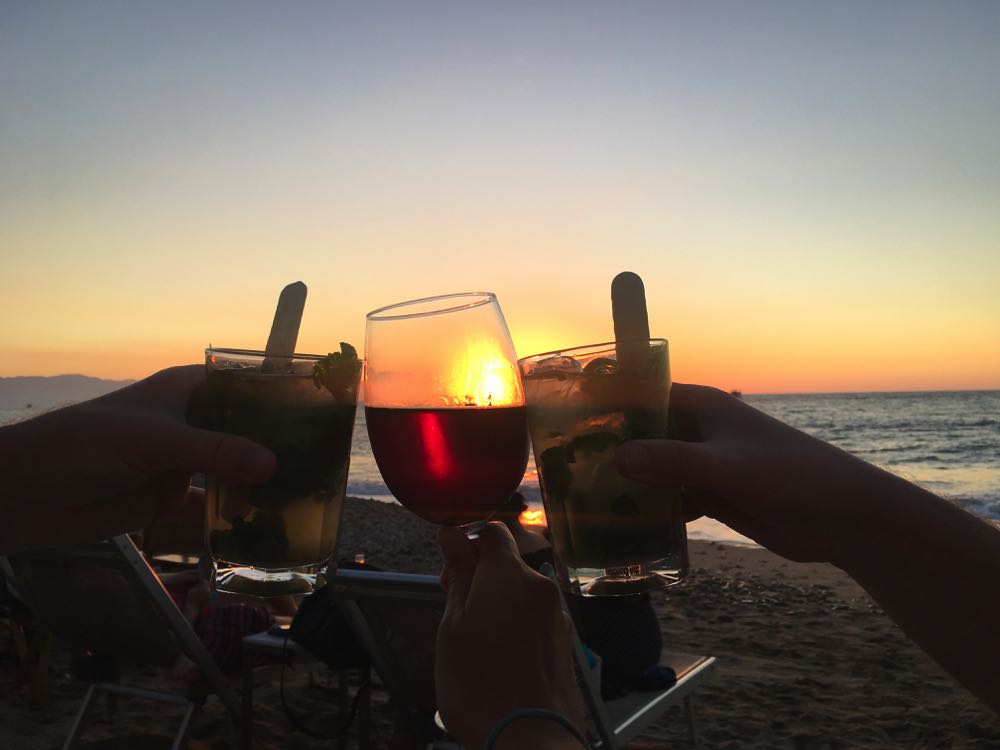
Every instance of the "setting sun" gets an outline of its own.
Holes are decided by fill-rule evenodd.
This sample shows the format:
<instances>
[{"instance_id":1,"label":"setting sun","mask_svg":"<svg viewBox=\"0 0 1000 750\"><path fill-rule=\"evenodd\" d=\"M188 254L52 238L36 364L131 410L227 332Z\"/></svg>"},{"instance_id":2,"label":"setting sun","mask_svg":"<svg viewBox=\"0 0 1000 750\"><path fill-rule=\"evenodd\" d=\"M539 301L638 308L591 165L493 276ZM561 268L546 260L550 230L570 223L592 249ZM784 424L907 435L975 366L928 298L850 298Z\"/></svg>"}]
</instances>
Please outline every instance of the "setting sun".
<instances>
[{"instance_id":1,"label":"setting sun","mask_svg":"<svg viewBox=\"0 0 1000 750\"><path fill-rule=\"evenodd\" d=\"M454 394L449 402L443 398L444 406L506 406L523 404L523 397L515 364L504 354L493 340L487 338L474 341L453 363L449 389Z\"/></svg>"}]
</instances>

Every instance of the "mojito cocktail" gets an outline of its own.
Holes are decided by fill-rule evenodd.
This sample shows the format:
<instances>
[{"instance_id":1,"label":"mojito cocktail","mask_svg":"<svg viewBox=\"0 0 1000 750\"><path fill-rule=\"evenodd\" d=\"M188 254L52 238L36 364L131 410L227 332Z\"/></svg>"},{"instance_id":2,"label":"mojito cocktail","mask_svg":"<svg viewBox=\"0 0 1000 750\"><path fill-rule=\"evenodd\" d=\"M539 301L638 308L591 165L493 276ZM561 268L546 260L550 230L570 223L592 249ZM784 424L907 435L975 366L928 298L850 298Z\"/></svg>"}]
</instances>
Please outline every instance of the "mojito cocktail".
<instances>
[{"instance_id":1,"label":"mojito cocktail","mask_svg":"<svg viewBox=\"0 0 1000 750\"><path fill-rule=\"evenodd\" d=\"M314 575L327 563L336 545L347 478L361 364L349 344L342 352L324 357L305 355L275 358L253 351L213 349L207 351L209 428L245 436L273 450L278 461L274 476L263 484L243 485L209 478L206 508L208 542L216 567L216 589L264 596L311 591Z\"/></svg>"},{"instance_id":2,"label":"mojito cocktail","mask_svg":"<svg viewBox=\"0 0 1000 750\"><path fill-rule=\"evenodd\" d=\"M679 496L676 491L635 482L618 474L613 458L618 445L628 439L666 437L670 377L666 340L653 340L623 344L603 344L534 356L520 360L530 434L555 553L564 566L563 582L571 592L587 595L624 595L676 582L685 575L687 566L686 529Z\"/></svg>"}]
</instances>

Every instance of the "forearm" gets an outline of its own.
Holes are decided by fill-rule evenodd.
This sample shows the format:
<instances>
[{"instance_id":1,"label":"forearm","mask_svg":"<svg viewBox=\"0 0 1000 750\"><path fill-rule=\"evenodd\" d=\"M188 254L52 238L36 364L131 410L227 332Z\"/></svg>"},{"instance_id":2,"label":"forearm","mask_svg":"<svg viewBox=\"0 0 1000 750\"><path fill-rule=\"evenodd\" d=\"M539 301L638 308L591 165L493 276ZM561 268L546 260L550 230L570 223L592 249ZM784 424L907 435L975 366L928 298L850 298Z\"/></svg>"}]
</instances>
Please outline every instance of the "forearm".
<instances>
[{"instance_id":1,"label":"forearm","mask_svg":"<svg viewBox=\"0 0 1000 750\"><path fill-rule=\"evenodd\" d=\"M4 519L0 526L0 554L9 554L20 551L36 542L32 529L44 524L48 508L36 499L32 491L32 479L40 474L44 474L45 468L37 465L38 456L43 455L42 446L37 443L35 427L30 421L0 428L0 474L3 478L3 486L0 490L0 513Z\"/></svg>"},{"instance_id":2,"label":"forearm","mask_svg":"<svg viewBox=\"0 0 1000 750\"><path fill-rule=\"evenodd\" d=\"M881 482L882 495L863 499L873 510L872 516L840 550L834 562L860 583L905 633L958 680L992 708L1000 713L1000 684L996 671L1000 656L1000 529L899 478Z\"/></svg>"},{"instance_id":3,"label":"forearm","mask_svg":"<svg viewBox=\"0 0 1000 750\"><path fill-rule=\"evenodd\" d=\"M30 420L22 423L0 427L0 474L4 481L3 489L0 493L0 512L7 513L21 506L28 497L31 486L32 477L45 470L36 464L39 456L43 455L43 447L37 439L37 425L31 424L37 420Z\"/></svg>"}]
</instances>

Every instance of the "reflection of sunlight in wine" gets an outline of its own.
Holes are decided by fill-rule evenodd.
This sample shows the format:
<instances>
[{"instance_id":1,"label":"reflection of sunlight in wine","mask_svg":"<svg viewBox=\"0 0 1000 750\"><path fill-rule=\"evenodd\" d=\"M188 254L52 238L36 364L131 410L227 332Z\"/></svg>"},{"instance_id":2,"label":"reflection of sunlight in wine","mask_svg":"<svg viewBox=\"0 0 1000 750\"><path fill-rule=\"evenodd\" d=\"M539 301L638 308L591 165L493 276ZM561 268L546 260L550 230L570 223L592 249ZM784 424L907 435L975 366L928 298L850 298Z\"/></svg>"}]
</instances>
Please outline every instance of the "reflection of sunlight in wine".
<instances>
[{"instance_id":1,"label":"reflection of sunlight in wine","mask_svg":"<svg viewBox=\"0 0 1000 750\"><path fill-rule=\"evenodd\" d=\"M547 526L547 520L543 509L528 509L523 511L519 517L520 523L525 526Z\"/></svg>"},{"instance_id":2,"label":"reflection of sunlight in wine","mask_svg":"<svg viewBox=\"0 0 1000 750\"><path fill-rule=\"evenodd\" d=\"M421 444L427 452L427 465L430 472L433 476L439 479L447 477L452 471L451 458L440 422L440 415L433 412L418 412L421 437Z\"/></svg>"},{"instance_id":3,"label":"reflection of sunlight in wine","mask_svg":"<svg viewBox=\"0 0 1000 750\"><path fill-rule=\"evenodd\" d=\"M463 354L454 361L448 387L450 391L448 406L500 406L519 405L524 403L515 363L506 356L493 340L480 339L467 348Z\"/></svg>"}]
</instances>

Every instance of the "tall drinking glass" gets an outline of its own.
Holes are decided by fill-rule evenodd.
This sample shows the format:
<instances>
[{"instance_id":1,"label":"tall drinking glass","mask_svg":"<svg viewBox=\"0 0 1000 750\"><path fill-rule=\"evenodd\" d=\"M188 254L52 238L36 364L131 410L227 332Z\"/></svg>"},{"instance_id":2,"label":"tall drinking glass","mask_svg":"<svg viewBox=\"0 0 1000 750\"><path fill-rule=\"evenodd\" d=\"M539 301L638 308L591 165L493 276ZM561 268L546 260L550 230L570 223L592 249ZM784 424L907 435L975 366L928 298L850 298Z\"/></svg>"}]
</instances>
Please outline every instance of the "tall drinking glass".
<instances>
[{"instance_id":1,"label":"tall drinking glass","mask_svg":"<svg viewBox=\"0 0 1000 750\"><path fill-rule=\"evenodd\" d=\"M326 564L336 546L347 477L361 363L351 347L342 345L344 352L323 357L297 354L290 357L273 357L259 351L216 349L206 350L208 428L242 435L270 448L278 458L275 475L263 484L242 485L209 477L206 510L208 542L215 565L215 588L224 591L269 596L312 591L316 575Z\"/></svg>"},{"instance_id":2,"label":"tall drinking glass","mask_svg":"<svg viewBox=\"0 0 1000 750\"><path fill-rule=\"evenodd\" d=\"M562 564L558 572L568 591L588 596L627 595L678 582L687 572L686 526L677 492L628 480L618 473L614 461L615 448L626 439L666 437L670 378L667 340L656 339L599 344L531 356L520 360L531 438L555 554Z\"/></svg>"},{"instance_id":3,"label":"tall drinking glass","mask_svg":"<svg viewBox=\"0 0 1000 750\"><path fill-rule=\"evenodd\" d=\"M528 442L523 391L511 338L495 295L484 292L455 294L404 302L374 310L367 315L364 386L365 415L372 451L387 487L400 503L419 516L436 524L457 526L474 535L519 486L527 464Z\"/></svg>"}]
</instances>

